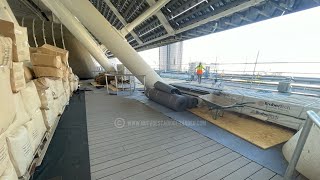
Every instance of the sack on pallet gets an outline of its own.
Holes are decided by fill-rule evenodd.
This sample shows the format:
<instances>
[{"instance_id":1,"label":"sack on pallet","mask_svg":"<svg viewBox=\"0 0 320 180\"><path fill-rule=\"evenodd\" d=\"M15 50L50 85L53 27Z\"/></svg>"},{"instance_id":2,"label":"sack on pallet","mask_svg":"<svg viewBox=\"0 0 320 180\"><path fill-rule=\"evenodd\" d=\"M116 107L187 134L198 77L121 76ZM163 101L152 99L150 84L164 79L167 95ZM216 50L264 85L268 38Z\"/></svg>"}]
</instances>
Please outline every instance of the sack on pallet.
<instances>
[{"instance_id":1,"label":"sack on pallet","mask_svg":"<svg viewBox=\"0 0 320 180\"><path fill-rule=\"evenodd\" d=\"M70 91L72 92L76 91L74 89L74 81L70 81L69 86L70 84Z\"/></svg>"},{"instance_id":2,"label":"sack on pallet","mask_svg":"<svg viewBox=\"0 0 320 180\"><path fill-rule=\"evenodd\" d=\"M61 69L50 67L34 66L33 69L36 77L52 77L63 78L64 73L63 72Z\"/></svg>"},{"instance_id":3,"label":"sack on pallet","mask_svg":"<svg viewBox=\"0 0 320 180\"><path fill-rule=\"evenodd\" d=\"M41 110L39 108L38 111L33 115L32 120L26 123L25 126L27 130L31 141L33 153L36 151L40 144L46 131L46 126L45 126Z\"/></svg>"},{"instance_id":4,"label":"sack on pallet","mask_svg":"<svg viewBox=\"0 0 320 180\"><path fill-rule=\"evenodd\" d=\"M65 90L64 89L63 81L60 79L56 80L55 79L54 83L56 90L57 94L57 98L61 96L63 93L64 95Z\"/></svg>"},{"instance_id":5,"label":"sack on pallet","mask_svg":"<svg viewBox=\"0 0 320 180\"><path fill-rule=\"evenodd\" d=\"M11 67L12 59L12 42L11 38L5 37L0 36L0 66L6 66Z\"/></svg>"},{"instance_id":6,"label":"sack on pallet","mask_svg":"<svg viewBox=\"0 0 320 180\"><path fill-rule=\"evenodd\" d=\"M33 81L30 81L30 82L26 84L26 88L22 90L21 89L21 93L24 105L26 110L30 117L41 107L41 102L35 85Z\"/></svg>"},{"instance_id":7,"label":"sack on pallet","mask_svg":"<svg viewBox=\"0 0 320 180\"><path fill-rule=\"evenodd\" d=\"M10 126L11 129L14 129L19 127L23 125L29 121L31 120L31 118L27 112L26 112L24 103L23 102L21 93L16 93L12 96L14 96L14 100L15 106L16 116L15 114L14 120Z\"/></svg>"},{"instance_id":8,"label":"sack on pallet","mask_svg":"<svg viewBox=\"0 0 320 180\"><path fill-rule=\"evenodd\" d=\"M12 39L12 58L14 62L30 61L29 47L28 40L27 32L27 28L18 26L19 25L14 25L14 23L6 21L0 19L0 34L6 37L8 37Z\"/></svg>"},{"instance_id":9,"label":"sack on pallet","mask_svg":"<svg viewBox=\"0 0 320 180\"><path fill-rule=\"evenodd\" d=\"M20 127L16 129L10 129L7 136L7 143L9 151L10 158L13 164L18 176L19 177L23 176L27 171L33 159L33 155L31 142L28 133L27 129L23 126Z\"/></svg>"},{"instance_id":10,"label":"sack on pallet","mask_svg":"<svg viewBox=\"0 0 320 180\"><path fill-rule=\"evenodd\" d=\"M13 121L15 116L15 108L14 99L10 84L10 70L6 67L0 67L0 90L1 88L0 95L0 100L1 98L0 105L0 118L1 116L0 125L0 135L6 130Z\"/></svg>"},{"instance_id":11,"label":"sack on pallet","mask_svg":"<svg viewBox=\"0 0 320 180\"><path fill-rule=\"evenodd\" d=\"M46 110L50 109L53 105L53 92L50 88L51 86L49 80L47 81L43 78L39 78L41 79L35 79L33 82L35 83L39 97L40 97L41 105L41 109L46 109Z\"/></svg>"},{"instance_id":12,"label":"sack on pallet","mask_svg":"<svg viewBox=\"0 0 320 180\"><path fill-rule=\"evenodd\" d=\"M12 68L10 72L10 77L11 87L13 92L18 92L23 89L25 88L26 83L25 79L24 74L23 62L13 62Z\"/></svg>"},{"instance_id":13,"label":"sack on pallet","mask_svg":"<svg viewBox=\"0 0 320 180\"><path fill-rule=\"evenodd\" d=\"M33 80L35 75L34 74L33 69L32 69L29 67L24 65L23 67L24 71L24 76L26 84L27 83Z\"/></svg>"},{"instance_id":14,"label":"sack on pallet","mask_svg":"<svg viewBox=\"0 0 320 180\"><path fill-rule=\"evenodd\" d=\"M62 63L61 58L60 56L52 55L37 53L33 53L31 56L31 61L33 66L53 67L55 68L62 69Z\"/></svg>"},{"instance_id":15,"label":"sack on pallet","mask_svg":"<svg viewBox=\"0 0 320 180\"><path fill-rule=\"evenodd\" d=\"M28 37L27 28L25 27L15 26L16 43L18 56L18 60L16 60L20 62L23 61L30 61L30 55L29 48Z\"/></svg>"},{"instance_id":16,"label":"sack on pallet","mask_svg":"<svg viewBox=\"0 0 320 180\"><path fill-rule=\"evenodd\" d=\"M48 110L41 109L43 110L41 110L42 114L47 130L50 130L53 125L55 122L59 114L59 110L54 105Z\"/></svg>"},{"instance_id":17,"label":"sack on pallet","mask_svg":"<svg viewBox=\"0 0 320 180\"><path fill-rule=\"evenodd\" d=\"M8 164L9 160L8 150L5 136L3 133L1 136L0 134L0 177L6 169L6 165Z\"/></svg>"},{"instance_id":18,"label":"sack on pallet","mask_svg":"<svg viewBox=\"0 0 320 180\"><path fill-rule=\"evenodd\" d=\"M63 82L63 83L67 98L69 99L70 97L70 93L71 93L70 89L70 85L69 81L67 81Z\"/></svg>"},{"instance_id":19,"label":"sack on pallet","mask_svg":"<svg viewBox=\"0 0 320 180\"><path fill-rule=\"evenodd\" d=\"M14 168L12 163L10 161L3 167L6 167L5 171L1 174L3 175L0 174L0 180L18 180L18 177L16 172Z\"/></svg>"},{"instance_id":20,"label":"sack on pallet","mask_svg":"<svg viewBox=\"0 0 320 180\"><path fill-rule=\"evenodd\" d=\"M68 66L69 65L68 62L69 52L66 50L47 44L44 44L44 45L38 48L37 47L37 52L40 53L52 55L60 56L63 63L64 64Z\"/></svg>"}]
</instances>

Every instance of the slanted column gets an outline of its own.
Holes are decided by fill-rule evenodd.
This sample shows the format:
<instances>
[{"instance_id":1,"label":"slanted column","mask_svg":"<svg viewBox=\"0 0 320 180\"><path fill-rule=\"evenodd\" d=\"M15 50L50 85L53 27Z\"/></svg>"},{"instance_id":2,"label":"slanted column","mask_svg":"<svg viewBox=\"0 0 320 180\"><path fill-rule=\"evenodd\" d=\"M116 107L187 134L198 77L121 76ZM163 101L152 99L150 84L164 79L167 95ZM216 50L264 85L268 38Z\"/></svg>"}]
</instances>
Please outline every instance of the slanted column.
<instances>
[{"instance_id":1,"label":"slanted column","mask_svg":"<svg viewBox=\"0 0 320 180\"><path fill-rule=\"evenodd\" d=\"M163 81L161 77L150 67L128 42L124 39L119 31L115 30L112 26L91 3L87 0L59 0L72 14L76 16L83 25L99 40L127 67L129 71L135 75L146 75L146 87L153 87L154 83L158 81ZM143 78L138 76L136 77L141 81L139 82L143 82ZM44 1L52 1L50 0L41 0Z\"/></svg>"}]
</instances>

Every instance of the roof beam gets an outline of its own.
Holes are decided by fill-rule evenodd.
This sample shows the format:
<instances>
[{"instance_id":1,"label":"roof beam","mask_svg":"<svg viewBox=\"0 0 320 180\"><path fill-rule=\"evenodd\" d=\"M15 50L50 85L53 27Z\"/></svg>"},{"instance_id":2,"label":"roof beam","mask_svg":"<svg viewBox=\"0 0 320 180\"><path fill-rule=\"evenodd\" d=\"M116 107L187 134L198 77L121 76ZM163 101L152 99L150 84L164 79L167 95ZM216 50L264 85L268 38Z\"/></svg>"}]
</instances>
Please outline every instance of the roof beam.
<instances>
[{"instance_id":1,"label":"roof beam","mask_svg":"<svg viewBox=\"0 0 320 180\"><path fill-rule=\"evenodd\" d=\"M106 4L110 9L116 16L125 27L127 24L126 20L125 20L115 7L111 2L110 0L104 0L104 1ZM134 38L139 44L143 44L143 43L136 33L133 31L129 33L131 33L131 34Z\"/></svg>"},{"instance_id":2,"label":"roof beam","mask_svg":"<svg viewBox=\"0 0 320 180\"><path fill-rule=\"evenodd\" d=\"M169 23L165 16L164 15L161 11L160 9L155 15L156 15L156 16L159 20L163 26L166 30L168 34L172 34L174 33L174 29L172 27ZM156 3L155 0L146 0L149 5L149 6L153 6Z\"/></svg>"},{"instance_id":3,"label":"roof beam","mask_svg":"<svg viewBox=\"0 0 320 180\"><path fill-rule=\"evenodd\" d=\"M179 34L186 31L193 29L197 27L213 21L215 21L221 18L229 16L235 13L237 13L245 10L253 6L254 6L258 5L262 3L267 0L250 0L246 2L238 5L234 7L228 9L218 14L211 16L208 17L193 24L187 26L176 31L175 32L174 34ZM153 43L157 41L160 41L171 36L173 35L171 35L167 34L162 36L146 42L144 43L143 46ZM134 48L138 48L142 46L142 45L139 45Z\"/></svg>"},{"instance_id":4,"label":"roof beam","mask_svg":"<svg viewBox=\"0 0 320 180\"><path fill-rule=\"evenodd\" d=\"M156 14L161 8L167 4L170 0L159 0L153 5L149 8L143 13L137 17L137 18L120 30L121 34L124 36L125 36L132 31L133 31L134 28L143 22L147 19Z\"/></svg>"}]
</instances>

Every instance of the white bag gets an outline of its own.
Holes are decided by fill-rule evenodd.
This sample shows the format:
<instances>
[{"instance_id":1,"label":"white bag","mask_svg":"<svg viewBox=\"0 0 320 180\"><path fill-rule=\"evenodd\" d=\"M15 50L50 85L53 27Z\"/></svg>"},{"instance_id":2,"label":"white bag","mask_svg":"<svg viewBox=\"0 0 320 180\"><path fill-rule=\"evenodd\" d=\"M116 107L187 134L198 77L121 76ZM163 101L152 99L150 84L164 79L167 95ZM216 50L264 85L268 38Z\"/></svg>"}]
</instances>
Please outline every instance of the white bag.
<instances>
[{"instance_id":1,"label":"white bag","mask_svg":"<svg viewBox=\"0 0 320 180\"><path fill-rule=\"evenodd\" d=\"M26 123L25 126L27 128L28 134L30 138L32 146L33 153L36 151L41 142L46 131L46 127L43 119L41 109L37 110L33 116L32 120Z\"/></svg>"},{"instance_id":2,"label":"white bag","mask_svg":"<svg viewBox=\"0 0 320 180\"><path fill-rule=\"evenodd\" d=\"M31 142L26 129L24 126L22 126L15 130L11 130L11 128L9 133L8 131L7 142L10 158L14 166L17 173L18 177L25 175L33 159L32 147Z\"/></svg>"},{"instance_id":3,"label":"white bag","mask_svg":"<svg viewBox=\"0 0 320 180\"><path fill-rule=\"evenodd\" d=\"M13 94L11 89L10 82L10 70L6 67L0 67L0 90L1 88L0 97L1 101L0 102L0 135L5 131L7 130L10 125L13 121L15 116L15 110Z\"/></svg>"},{"instance_id":4,"label":"white bag","mask_svg":"<svg viewBox=\"0 0 320 180\"><path fill-rule=\"evenodd\" d=\"M0 180L18 180L18 177L16 172L11 162L9 161L5 167L6 167L6 170L4 171L2 175L0 175Z\"/></svg>"},{"instance_id":5,"label":"white bag","mask_svg":"<svg viewBox=\"0 0 320 180\"><path fill-rule=\"evenodd\" d=\"M9 161L9 158L7 145L4 133L3 135L0 135L0 177L6 169L6 167Z\"/></svg>"},{"instance_id":6,"label":"white bag","mask_svg":"<svg viewBox=\"0 0 320 180\"><path fill-rule=\"evenodd\" d=\"M30 117L41 107L41 102L35 85L33 81L29 81L31 82L27 83L26 88L22 90L21 89L21 93L24 105L25 105L25 108Z\"/></svg>"},{"instance_id":7,"label":"white bag","mask_svg":"<svg viewBox=\"0 0 320 180\"><path fill-rule=\"evenodd\" d=\"M41 110L45 124L47 128L47 130L50 130L53 125L55 122L59 113L58 112L55 108L53 108L54 106L48 110L44 110L44 109Z\"/></svg>"},{"instance_id":8,"label":"white bag","mask_svg":"<svg viewBox=\"0 0 320 180\"><path fill-rule=\"evenodd\" d=\"M31 118L27 112L26 113L25 107L23 102L21 93L16 93L12 96L14 96L14 101L16 109L16 115L13 122L10 127L11 129L15 129L23 125L29 121L31 120Z\"/></svg>"}]
</instances>

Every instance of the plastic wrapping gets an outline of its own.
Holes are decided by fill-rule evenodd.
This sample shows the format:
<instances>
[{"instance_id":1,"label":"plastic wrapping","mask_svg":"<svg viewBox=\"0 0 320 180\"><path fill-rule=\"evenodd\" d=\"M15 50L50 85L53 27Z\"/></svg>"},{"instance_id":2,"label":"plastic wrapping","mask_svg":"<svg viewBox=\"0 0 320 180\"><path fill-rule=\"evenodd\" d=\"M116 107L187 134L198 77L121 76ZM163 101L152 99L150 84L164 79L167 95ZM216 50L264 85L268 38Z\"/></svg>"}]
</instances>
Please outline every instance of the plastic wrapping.
<instances>
[{"instance_id":1,"label":"plastic wrapping","mask_svg":"<svg viewBox=\"0 0 320 180\"><path fill-rule=\"evenodd\" d=\"M27 170L33 159L32 147L30 138L29 138L27 129L23 126L20 127L14 130L10 130L7 137L7 143L9 151L10 158L19 177L24 175L27 171Z\"/></svg>"},{"instance_id":2,"label":"plastic wrapping","mask_svg":"<svg viewBox=\"0 0 320 180\"><path fill-rule=\"evenodd\" d=\"M35 83L37 90L41 103L41 109L45 109L48 110L52 108L53 108L53 101L54 97L53 96L53 92L50 87L52 87L51 84L50 80L46 81L45 79L37 79L33 81Z\"/></svg>"},{"instance_id":3,"label":"plastic wrapping","mask_svg":"<svg viewBox=\"0 0 320 180\"><path fill-rule=\"evenodd\" d=\"M2 175L0 173L0 180L18 180L18 177L16 172L14 168L12 163L9 161L6 166L3 167L7 167L6 168Z\"/></svg>"},{"instance_id":4,"label":"plastic wrapping","mask_svg":"<svg viewBox=\"0 0 320 180\"><path fill-rule=\"evenodd\" d=\"M312 126L312 127L300 157L297 165L296 170L302 174L307 178L311 180L315 180L319 179L320 175L320 171L316 170L319 168L320 162L320 146L319 142L320 130L316 125ZM291 159L298 140L300 136L301 132L301 130L300 130L287 142L285 144L282 149L284 156L287 160Z\"/></svg>"},{"instance_id":5,"label":"plastic wrapping","mask_svg":"<svg viewBox=\"0 0 320 180\"><path fill-rule=\"evenodd\" d=\"M0 67L0 90L1 88L0 95L0 100L1 98L0 105L0 118L1 116L0 125L0 135L6 130L13 121L15 116L15 108L14 99L10 84L10 70L6 67Z\"/></svg>"},{"instance_id":6,"label":"plastic wrapping","mask_svg":"<svg viewBox=\"0 0 320 180\"><path fill-rule=\"evenodd\" d=\"M18 57L17 61L21 62L24 61L30 61L30 55L29 48L28 37L27 28L25 27L15 26L15 30L16 42Z\"/></svg>"},{"instance_id":7,"label":"plastic wrapping","mask_svg":"<svg viewBox=\"0 0 320 180\"><path fill-rule=\"evenodd\" d=\"M7 147L5 135L0 135L0 177L6 169L6 167L9 161L8 149Z\"/></svg>"},{"instance_id":8,"label":"plastic wrapping","mask_svg":"<svg viewBox=\"0 0 320 180\"><path fill-rule=\"evenodd\" d=\"M45 126L41 110L39 109L38 109L33 116L32 120L26 123L25 126L28 132L28 134L30 138L32 146L32 152L34 153L40 144L43 137L46 131L46 126Z\"/></svg>"},{"instance_id":9,"label":"plastic wrapping","mask_svg":"<svg viewBox=\"0 0 320 180\"><path fill-rule=\"evenodd\" d=\"M10 72L10 77L11 87L13 92L18 92L23 89L25 88L26 83L25 79L24 74L23 62L13 62L12 68Z\"/></svg>"},{"instance_id":10,"label":"plastic wrapping","mask_svg":"<svg viewBox=\"0 0 320 180\"><path fill-rule=\"evenodd\" d=\"M38 94L37 91L36 87L33 81L32 81L26 84L26 89L21 90L21 93L24 105L25 108L30 117L32 118L32 116L41 106L41 102Z\"/></svg>"},{"instance_id":11,"label":"plastic wrapping","mask_svg":"<svg viewBox=\"0 0 320 180\"><path fill-rule=\"evenodd\" d=\"M54 107L49 110L41 110L42 114L47 130L50 130L53 125L55 122L59 113L57 108L56 106L52 106Z\"/></svg>"}]
</instances>

